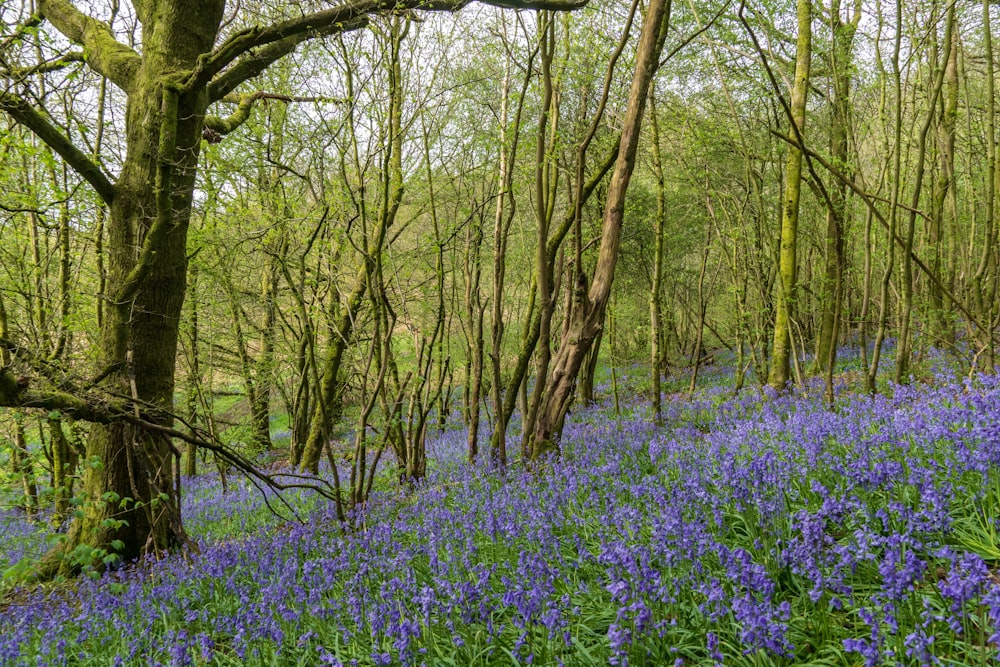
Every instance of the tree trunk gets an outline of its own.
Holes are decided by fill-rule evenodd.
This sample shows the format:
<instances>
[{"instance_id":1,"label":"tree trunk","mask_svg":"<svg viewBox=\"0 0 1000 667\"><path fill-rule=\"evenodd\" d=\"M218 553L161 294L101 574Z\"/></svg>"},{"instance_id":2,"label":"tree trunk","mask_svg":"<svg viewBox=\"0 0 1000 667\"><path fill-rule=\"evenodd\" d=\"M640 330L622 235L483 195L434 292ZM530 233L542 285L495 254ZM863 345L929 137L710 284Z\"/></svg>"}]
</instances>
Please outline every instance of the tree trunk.
<instances>
[{"instance_id":1,"label":"tree trunk","mask_svg":"<svg viewBox=\"0 0 1000 667\"><path fill-rule=\"evenodd\" d=\"M941 93L952 46L952 38L955 27L955 4L948 6L945 32L943 64L933 63L929 106L917 139L916 168L904 243L901 271L901 280L900 329L896 354L895 382L904 383L908 381L911 358L912 339L911 330L913 303L913 250L917 212L919 208L924 178L926 171L927 136L934 120L938 100Z\"/></svg>"},{"instance_id":2,"label":"tree trunk","mask_svg":"<svg viewBox=\"0 0 1000 667\"><path fill-rule=\"evenodd\" d=\"M882 346L886 337L891 279L895 261L895 241L898 222L901 180L902 126L902 77L900 61L903 26L902 19L902 2L897 0L895 4L895 10L897 19L891 59L894 95L893 100L893 115L892 124L893 130L892 152L893 158L890 207L887 235L888 239L886 266L881 279L879 309L874 345L866 378L867 391L874 394L876 389L876 380L881 356ZM882 28L882 14L879 10L879 32Z\"/></svg>"},{"instance_id":3,"label":"tree trunk","mask_svg":"<svg viewBox=\"0 0 1000 667\"><path fill-rule=\"evenodd\" d=\"M579 391L581 401L585 404L589 404L595 402L595 377L600 355L603 336L603 328L597 335L591 346L583 365Z\"/></svg>"},{"instance_id":4,"label":"tree trunk","mask_svg":"<svg viewBox=\"0 0 1000 667\"><path fill-rule=\"evenodd\" d=\"M790 109L791 114L789 135L794 143L788 146L784 198L782 212L778 286L771 363L768 379L770 386L779 391L784 390L789 379L791 357L794 352L791 340L792 312L795 304L797 261L797 244L801 175L802 153L797 146L805 125L806 100L808 95L811 50L811 0L797 0L798 35L796 49L796 62Z\"/></svg>"},{"instance_id":5,"label":"tree trunk","mask_svg":"<svg viewBox=\"0 0 1000 667\"><path fill-rule=\"evenodd\" d=\"M575 302L573 320L561 341L546 382L544 399L538 413L530 455L533 460L555 447L571 402L580 368L593 341L602 327L616 266L625 206L625 197L634 166L641 124L651 80L657 68L668 29L671 10L671 0L651 0L647 10L638 48L636 68L630 88L621 141L604 212L601 242L593 281L590 287L582 267L575 267L578 277L573 288Z\"/></svg>"},{"instance_id":6,"label":"tree trunk","mask_svg":"<svg viewBox=\"0 0 1000 667\"><path fill-rule=\"evenodd\" d=\"M522 455L526 456L530 451L532 434L542 400L545 382L551 358L551 325L555 307L555 291L553 287L554 263L549 260L548 245L555 198L556 179L554 165L554 147L557 136L559 110L555 103L552 75L552 66L555 49L555 19L549 12L541 14L539 32L541 59L542 97L536 142L534 193L535 197L536 245L535 281L537 297L537 307L540 315L539 332L535 348L536 378L530 401L523 416Z\"/></svg>"},{"instance_id":7,"label":"tree trunk","mask_svg":"<svg viewBox=\"0 0 1000 667\"><path fill-rule=\"evenodd\" d=\"M99 343L99 360L105 376L102 386L114 395L130 396L137 412L150 408L153 415L173 413L174 379L180 317L185 293L187 266L186 241L203 121L209 98L207 89L180 95L167 80L172 73L191 71L198 63L198 57L212 49L224 7L222 1L179 0L139 14L144 26L142 59L136 73L126 112L127 153L114 193L108 224L106 305ZM175 546L183 539L180 517L180 504L172 459L178 452L166 437L143 432L125 423L94 423L87 442L83 484L83 516L73 522L67 537L40 565L40 574L71 573L111 556L127 560ZM169 427L171 419L154 415L153 420Z\"/></svg>"},{"instance_id":8,"label":"tree trunk","mask_svg":"<svg viewBox=\"0 0 1000 667\"><path fill-rule=\"evenodd\" d=\"M844 233L847 223L847 184L839 180L829 191L830 199L827 215L827 220L820 328L814 368L823 372L827 380L827 391L832 393L832 379L836 357L844 289L843 282L845 261L844 250ZM853 13L849 22L842 21L840 0L834 0L830 7L830 21L833 37L829 59L832 79L832 119L830 137L832 159L839 165L849 165L850 90L853 65L853 40L861 15L861 1L855 0Z\"/></svg>"},{"instance_id":9,"label":"tree trunk","mask_svg":"<svg viewBox=\"0 0 1000 667\"><path fill-rule=\"evenodd\" d=\"M951 275L943 277L944 261L947 256L945 230L955 228L957 212L955 172L955 148L959 93L958 55L959 47L958 41L959 31L954 29L945 75L945 91L940 109L940 116L936 125L937 142L940 154L938 175L935 183L930 222L927 232L927 241L931 254L931 271L947 283ZM934 281L929 286L929 322L932 328L931 343L953 349L955 338L952 321L945 309L945 302L942 288ZM987 120L988 125L995 121Z\"/></svg>"},{"instance_id":10,"label":"tree trunk","mask_svg":"<svg viewBox=\"0 0 1000 667\"><path fill-rule=\"evenodd\" d=\"M994 260L996 249L998 199L1000 195L997 191L1000 178L1000 166L997 148L994 56L992 48L992 33L989 0L983 0L983 36L986 55L987 155L987 163L986 224L982 250L972 282L976 303L976 314L986 326L987 330L992 331L991 322L994 305L984 297L988 286L988 275L991 268L995 271ZM987 372L991 372L995 367L994 335L984 336L980 346L985 352L985 364Z\"/></svg>"},{"instance_id":11,"label":"tree trunk","mask_svg":"<svg viewBox=\"0 0 1000 667\"><path fill-rule=\"evenodd\" d=\"M53 488L55 496L55 510L52 520L53 526L60 526L67 517L73 493L78 457L66 436L63 429L61 415L57 410L49 413L47 423L50 435L50 441L52 456L52 470Z\"/></svg>"},{"instance_id":12,"label":"tree trunk","mask_svg":"<svg viewBox=\"0 0 1000 667\"><path fill-rule=\"evenodd\" d=\"M197 289L197 272L192 267L189 285L190 293L188 299L189 304L188 325L189 334L188 363L188 373L186 385L186 403L188 423L192 426L196 426L199 420L199 409L201 386L202 386L199 334L199 309ZM197 473L197 447L192 443L188 443L185 454L184 474L190 477Z\"/></svg>"},{"instance_id":13,"label":"tree trunk","mask_svg":"<svg viewBox=\"0 0 1000 667\"><path fill-rule=\"evenodd\" d=\"M484 221L481 216L479 220L468 225L464 263L465 293L464 303L468 329L466 351L466 422L468 427L467 444L467 456L470 463L477 458L479 450L479 432L484 370L484 322L486 305L483 301L481 287L481 251L484 234Z\"/></svg>"},{"instance_id":14,"label":"tree trunk","mask_svg":"<svg viewBox=\"0 0 1000 667\"><path fill-rule=\"evenodd\" d=\"M23 414L19 411L14 411L14 437L10 457L12 474L20 478L24 497L24 507L29 516L33 516L37 508L38 501L37 492L30 452L28 451L23 420ZM5 303L2 291L0 291L0 341L5 341L10 339L9 325ZM8 367L11 363L11 351L4 345L0 345L0 367Z\"/></svg>"},{"instance_id":15,"label":"tree trunk","mask_svg":"<svg viewBox=\"0 0 1000 667\"><path fill-rule=\"evenodd\" d=\"M23 418L23 414L19 412L14 414L14 438L11 456L12 472L20 477L21 485L24 498L24 506L26 514L30 517L34 517L38 509L38 492L31 455L28 449Z\"/></svg>"},{"instance_id":16,"label":"tree trunk","mask_svg":"<svg viewBox=\"0 0 1000 667\"><path fill-rule=\"evenodd\" d=\"M654 237L654 263L649 300L650 314L650 361L651 397L654 419L659 421L662 413L662 396L661 379L663 351L661 345L663 338L661 322L662 318L662 297L664 266L664 244L665 202L666 190L660 142L659 122L656 105L655 84L651 82L649 94L650 114L650 125L652 132L652 144L651 151L653 170L657 185L657 205L653 231Z\"/></svg>"}]
</instances>

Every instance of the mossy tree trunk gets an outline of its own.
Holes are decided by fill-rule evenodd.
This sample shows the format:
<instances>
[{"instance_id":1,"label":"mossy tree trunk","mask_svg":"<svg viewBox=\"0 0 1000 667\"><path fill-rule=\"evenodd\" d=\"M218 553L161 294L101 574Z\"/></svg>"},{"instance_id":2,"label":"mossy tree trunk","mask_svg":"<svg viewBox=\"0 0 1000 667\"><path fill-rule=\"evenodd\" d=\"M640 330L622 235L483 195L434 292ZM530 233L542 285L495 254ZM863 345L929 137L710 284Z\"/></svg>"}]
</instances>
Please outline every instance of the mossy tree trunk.
<instances>
[{"instance_id":1,"label":"mossy tree trunk","mask_svg":"<svg viewBox=\"0 0 1000 667\"><path fill-rule=\"evenodd\" d=\"M788 132L793 143L788 149L780 237L779 272L771 363L768 378L769 385L778 390L784 389L790 377L791 358L793 351L791 339L792 313L795 301L797 274L797 243L802 161L802 151L796 146L804 129L806 105L809 82L811 51L811 0L797 0L798 33L796 51L796 61L790 107L792 126Z\"/></svg>"},{"instance_id":2,"label":"mossy tree trunk","mask_svg":"<svg viewBox=\"0 0 1000 667\"><path fill-rule=\"evenodd\" d=\"M118 76L129 97L126 119L127 154L111 202L105 251L108 264L105 317L100 333L99 356L105 377L101 384L109 393L131 397L137 410L173 413L174 377L180 315L185 292L187 268L186 239L204 115L210 100L205 88L190 94L179 94L173 76L191 71L214 44L224 2L189 0L138 5L138 16L144 28L142 57L132 60L130 77ZM87 564L103 550L127 559L176 546L182 533L175 475L173 446L166 438L145 433L125 423L94 424L88 437L83 487L85 499L82 518L74 522L62 548L51 554L45 566L65 573ZM166 424L169 417L155 417Z\"/></svg>"},{"instance_id":3,"label":"mossy tree trunk","mask_svg":"<svg viewBox=\"0 0 1000 667\"><path fill-rule=\"evenodd\" d=\"M989 294L996 294L997 279L996 262L998 225L997 217L1000 182L1000 157L997 150L996 106L995 95L996 81L992 31L989 0L983 0L982 7L983 41L986 60L986 73L987 173L985 210L986 214L984 235L976 270L972 280L975 309L987 332L983 337L979 347L984 354L984 364L986 372L991 372L996 366L994 323L996 308L995 299L989 299Z\"/></svg>"},{"instance_id":4,"label":"mossy tree trunk","mask_svg":"<svg viewBox=\"0 0 1000 667\"><path fill-rule=\"evenodd\" d=\"M74 488L74 484L79 457L67 438L63 429L61 414L57 410L49 413L47 422L50 435L50 440L52 464L52 475L54 495L54 513L52 520L53 526L59 526L67 517Z\"/></svg>"}]
</instances>

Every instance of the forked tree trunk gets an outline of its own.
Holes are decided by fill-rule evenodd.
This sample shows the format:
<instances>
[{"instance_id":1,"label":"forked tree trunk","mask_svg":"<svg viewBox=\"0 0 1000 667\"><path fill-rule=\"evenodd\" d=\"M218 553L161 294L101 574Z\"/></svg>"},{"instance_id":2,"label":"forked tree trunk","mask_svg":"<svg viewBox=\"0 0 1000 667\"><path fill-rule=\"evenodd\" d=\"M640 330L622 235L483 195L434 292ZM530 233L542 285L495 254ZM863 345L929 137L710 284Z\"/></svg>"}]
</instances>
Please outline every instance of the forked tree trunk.
<instances>
[{"instance_id":1,"label":"forked tree trunk","mask_svg":"<svg viewBox=\"0 0 1000 667\"><path fill-rule=\"evenodd\" d=\"M181 309L185 294L187 265L186 240L204 117L210 99L206 89L181 95L167 87L170 74L192 70L214 43L224 4L221 0L191 1L159 6L154 14L144 15L143 55L134 79L126 114L127 156L115 187L107 230L106 252L108 271L105 295L107 302L98 346L103 388L115 395L132 397L138 411L173 413L174 378ZM166 437L153 435L124 423L94 423L88 438L84 465L82 518L73 521L67 538L40 563L40 575L70 574L111 554L127 560L175 546L183 539L174 463L177 451Z\"/></svg>"},{"instance_id":2,"label":"forked tree trunk","mask_svg":"<svg viewBox=\"0 0 1000 667\"><path fill-rule=\"evenodd\" d=\"M563 337L547 378L544 397L538 411L529 455L535 459L552 449L561 432L565 417L572 400L580 368L593 341L602 328L617 260L625 205L625 197L634 166L641 124L651 80L657 69L668 28L671 10L671 0L651 0L646 13L637 54L637 62L629 94L621 141L604 212L601 242L592 284L588 287L588 282L581 266L576 267L578 277L573 289L575 302L572 322Z\"/></svg>"}]
</instances>

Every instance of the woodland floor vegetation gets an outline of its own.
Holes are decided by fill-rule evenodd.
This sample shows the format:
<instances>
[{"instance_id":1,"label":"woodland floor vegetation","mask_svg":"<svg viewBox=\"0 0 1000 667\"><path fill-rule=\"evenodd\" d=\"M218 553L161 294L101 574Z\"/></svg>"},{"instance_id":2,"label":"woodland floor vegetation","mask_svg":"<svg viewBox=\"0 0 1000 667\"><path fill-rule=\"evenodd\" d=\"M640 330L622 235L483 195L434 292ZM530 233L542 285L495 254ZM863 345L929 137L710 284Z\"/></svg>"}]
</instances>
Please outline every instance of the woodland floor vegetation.
<instances>
[{"instance_id":1,"label":"woodland floor vegetation","mask_svg":"<svg viewBox=\"0 0 1000 667\"><path fill-rule=\"evenodd\" d=\"M266 509L261 493L234 477L224 492L214 474L185 479L185 519L202 552L171 556L72 582L7 592L0 613L0 661L4 664L338 665L867 665L996 664L1000 620L1000 378L956 379L944 365L926 371L932 382L890 387L886 395L857 394L841 384L831 407L820 384L784 395L748 388L734 395L724 367L712 369L711 388L667 397L661 424L654 423L643 399L621 401L632 408L617 413L610 401L575 411L567 425L562 457L529 472L515 465L505 473L463 461L466 434L456 425L431 439L428 477L412 492L382 491L354 518L355 530L341 531L330 503L313 494L288 497L305 522L283 522ZM22 519L8 510L3 519L4 562L41 548Z\"/></svg>"}]
</instances>

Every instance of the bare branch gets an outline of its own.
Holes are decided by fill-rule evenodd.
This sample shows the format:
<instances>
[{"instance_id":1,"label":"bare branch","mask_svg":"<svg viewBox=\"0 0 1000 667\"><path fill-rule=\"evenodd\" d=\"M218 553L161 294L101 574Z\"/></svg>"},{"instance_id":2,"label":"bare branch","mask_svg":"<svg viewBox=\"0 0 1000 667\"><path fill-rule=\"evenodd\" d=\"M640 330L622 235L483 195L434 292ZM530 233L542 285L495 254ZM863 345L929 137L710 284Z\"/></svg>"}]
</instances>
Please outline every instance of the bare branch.
<instances>
[{"instance_id":1,"label":"bare branch","mask_svg":"<svg viewBox=\"0 0 1000 667\"><path fill-rule=\"evenodd\" d=\"M220 99L233 90L241 83L259 74L272 63L293 51L300 43L313 38L345 33L365 27L369 16L380 12L416 10L454 12L469 4L470 0L350 0L341 5L264 27L256 26L237 32L206 57L185 83L186 90L195 90L205 85L210 85L210 95L213 100ZM559 11L575 10L586 5L588 0L480 0L484 4L513 9L545 9ZM225 69L240 59L230 70ZM246 53L254 51L250 56L243 58Z\"/></svg>"},{"instance_id":2,"label":"bare branch","mask_svg":"<svg viewBox=\"0 0 1000 667\"><path fill-rule=\"evenodd\" d=\"M364 28L368 25L368 16L361 16L348 21L340 21L321 29L295 34L256 50L241 59L209 84L209 96L213 101L222 99L242 83L260 74L276 61L294 51L302 42L315 37L344 33Z\"/></svg>"},{"instance_id":3,"label":"bare branch","mask_svg":"<svg viewBox=\"0 0 1000 667\"><path fill-rule=\"evenodd\" d=\"M154 406L110 394L42 389L32 389L26 377L15 377L8 367L0 366L0 407L10 407L55 410L72 419L97 423L127 423L143 431L182 441L212 452L245 475L259 488L263 486L279 493L279 501L294 515L294 508L280 495L281 491L296 489L311 490L331 500L337 500L338 489L323 478L289 473L269 474L262 472L248 459L209 434L189 424L179 417ZM181 431L168 424L179 420L190 432Z\"/></svg>"},{"instance_id":4,"label":"bare branch","mask_svg":"<svg viewBox=\"0 0 1000 667\"><path fill-rule=\"evenodd\" d=\"M117 41L109 26L80 11L69 0L39 0L38 5L41 12L48 21L72 42L82 45L84 49L84 57L89 66L127 92L132 92L135 76L141 62L141 57L131 48Z\"/></svg>"},{"instance_id":5,"label":"bare branch","mask_svg":"<svg viewBox=\"0 0 1000 667\"><path fill-rule=\"evenodd\" d=\"M20 97L8 92L0 91L0 109L6 112L16 121L29 129L60 156L71 167L92 186L104 202L110 205L114 198L114 186L98 165L72 143L69 138L30 104Z\"/></svg>"}]
</instances>

